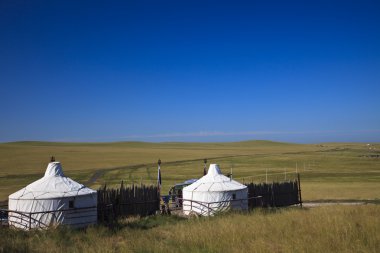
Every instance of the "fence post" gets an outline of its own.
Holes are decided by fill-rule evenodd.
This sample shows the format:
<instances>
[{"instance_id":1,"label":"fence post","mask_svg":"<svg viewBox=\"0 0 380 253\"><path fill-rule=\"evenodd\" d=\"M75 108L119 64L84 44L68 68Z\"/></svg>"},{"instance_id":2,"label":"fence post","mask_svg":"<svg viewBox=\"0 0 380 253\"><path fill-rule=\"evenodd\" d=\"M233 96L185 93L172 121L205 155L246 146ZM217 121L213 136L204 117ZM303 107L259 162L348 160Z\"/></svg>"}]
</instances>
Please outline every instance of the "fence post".
<instances>
[{"instance_id":1,"label":"fence post","mask_svg":"<svg viewBox=\"0 0 380 253\"><path fill-rule=\"evenodd\" d=\"M301 208L302 208L302 203L301 190L300 179L300 175L301 174L297 173L298 183L299 198L299 200Z\"/></svg>"},{"instance_id":2,"label":"fence post","mask_svg":"<svg viewBox=\"0 0 380 253\"><path fill-rule=\"evenodd\" d=\"M29 213L29 230L31 230L31 213Z\"/></svg>"},{"instance_id":3,"label":"fence post","mask_svg":"<svg viewBox=\"0 0 380 253\"><path fill-rule=\"evenodd\" d=\"M272 207L275 207L276 206L275 199L274 181L273 180L272 184L271 188L272 186Z\"/></svg>"}]
</instances>

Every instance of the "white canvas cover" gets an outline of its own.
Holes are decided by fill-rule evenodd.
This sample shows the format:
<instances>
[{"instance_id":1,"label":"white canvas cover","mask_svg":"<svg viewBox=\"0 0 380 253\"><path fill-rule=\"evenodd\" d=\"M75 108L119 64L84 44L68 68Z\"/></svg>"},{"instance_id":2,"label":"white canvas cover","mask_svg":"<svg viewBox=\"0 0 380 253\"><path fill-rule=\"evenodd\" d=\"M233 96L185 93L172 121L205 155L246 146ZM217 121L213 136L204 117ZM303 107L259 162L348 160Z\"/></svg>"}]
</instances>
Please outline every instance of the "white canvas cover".
<instances>
[{"instance_id":1,"label":"white canvas cover","mask_svg":"<svg viewBox=\"0 0 380 253\"><path fill-rule=\"evenodd\" d=\"M53 225L64 224L76 227L83 227L97 222L97 192L83 185L78 183L64 175L60 162L50 162L47 168L44 177L30 184L9 196L9 200L8 207L10 211L9 216L9 225L25 229L38 228L42 228Z\"/></svg>"},{"instance_id":2,"label":"white canvas cover","mask_svg":"<svg viewBox=\"0 0 380 253\"><path fill-rule=\"evenodd\" d=\"M229 209L242 210L248 210L248 190L246 186L223 175L220 170L218 164L210 164L210 166L207 174L189 186L183 188L183 208L184 214L188 215L192 212L206 216L215 214L215 213Z\"/></svg>"}]
</instances>

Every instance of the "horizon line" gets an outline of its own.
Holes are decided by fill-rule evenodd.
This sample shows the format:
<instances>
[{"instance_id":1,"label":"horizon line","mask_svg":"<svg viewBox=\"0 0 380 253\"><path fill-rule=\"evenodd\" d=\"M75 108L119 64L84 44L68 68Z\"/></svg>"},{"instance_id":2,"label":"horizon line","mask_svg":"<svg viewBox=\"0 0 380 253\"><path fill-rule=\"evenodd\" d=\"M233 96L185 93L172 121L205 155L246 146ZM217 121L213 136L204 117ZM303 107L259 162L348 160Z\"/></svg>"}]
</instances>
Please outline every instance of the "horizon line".
<instances>
[{"instance_id":1,"label":"horizon line","mask_svg":"<svg viewBox=\"0 0 380 253\"><path fill-rule=\"evenodd\" d=\"M95 143L99 142L103 143L112 142L136 142L159 143L172 142L195 143L214 142L218 143L223 142L237 142L261 140L277 142L298 143L315 143L338 142L336 141L322 141L318 142L308 141L290 141L280 140L267 135L292 135L290 136L305 135L315 136L318 135L329 135L334 134L337 136L342 136L352 134L380 133L380 129L367 129L365 130L351 130L347 131L331 130L296 131L246 131L236 132L214 131L183 132L164 133L154 134L137 134L115 137L80 138L73 138L69 137L65 138L37 139L28 139L8 140L0 141L0 143L25 142L52 142L91 143ZM188 138L190 137L246 137L246 138L234 140L201 140L194 141L190 140L174 140L177 138ZM379 140L369 141L359 141L349 140L347 141L337 141L340 142L379 142ZM166 140L153 140L155 139L168 139Z\"/></svg>"}]
</instances>

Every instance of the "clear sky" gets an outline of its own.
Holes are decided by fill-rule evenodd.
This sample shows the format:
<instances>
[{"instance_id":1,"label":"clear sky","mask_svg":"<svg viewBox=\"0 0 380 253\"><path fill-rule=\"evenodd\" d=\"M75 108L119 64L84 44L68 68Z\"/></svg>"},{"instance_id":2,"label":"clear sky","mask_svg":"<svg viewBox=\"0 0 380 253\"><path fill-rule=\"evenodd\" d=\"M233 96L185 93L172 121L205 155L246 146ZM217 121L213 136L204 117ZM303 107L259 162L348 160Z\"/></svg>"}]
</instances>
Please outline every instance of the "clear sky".
<instances>
[{"instance_id":1,"label":"clear sky","mask_svg":"<svg viewBox=\"0 0 380 253\"><path fill-rule=\"evenodd\" d=\"M230 141L256 139L299 142L350 141L380 141L380 1L209 1L34 1L2 0L0 4L0 142L26 140L71 141Z\"/></svg>"}]
</instances>

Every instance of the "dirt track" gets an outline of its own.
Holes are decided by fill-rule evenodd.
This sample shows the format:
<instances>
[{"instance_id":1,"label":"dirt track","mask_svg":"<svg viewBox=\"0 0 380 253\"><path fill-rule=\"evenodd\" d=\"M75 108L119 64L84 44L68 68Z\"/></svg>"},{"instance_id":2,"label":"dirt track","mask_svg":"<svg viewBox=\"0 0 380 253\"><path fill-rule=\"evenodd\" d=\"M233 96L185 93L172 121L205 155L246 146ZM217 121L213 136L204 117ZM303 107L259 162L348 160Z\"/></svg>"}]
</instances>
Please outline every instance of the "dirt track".
<instances>
[{"instance_id":1,"label":"dirt track","mask_svg":"<svg viewBox=\"0 0 380 253\"><path fill-rule=\"evenodd\" d=\"M369 204L366 202L313 202L309 203L303 203L303 207L317 207L324 206L341 205L346 205L351 206L360 205L364 205Z\"/></svg>"}]
</instances>

